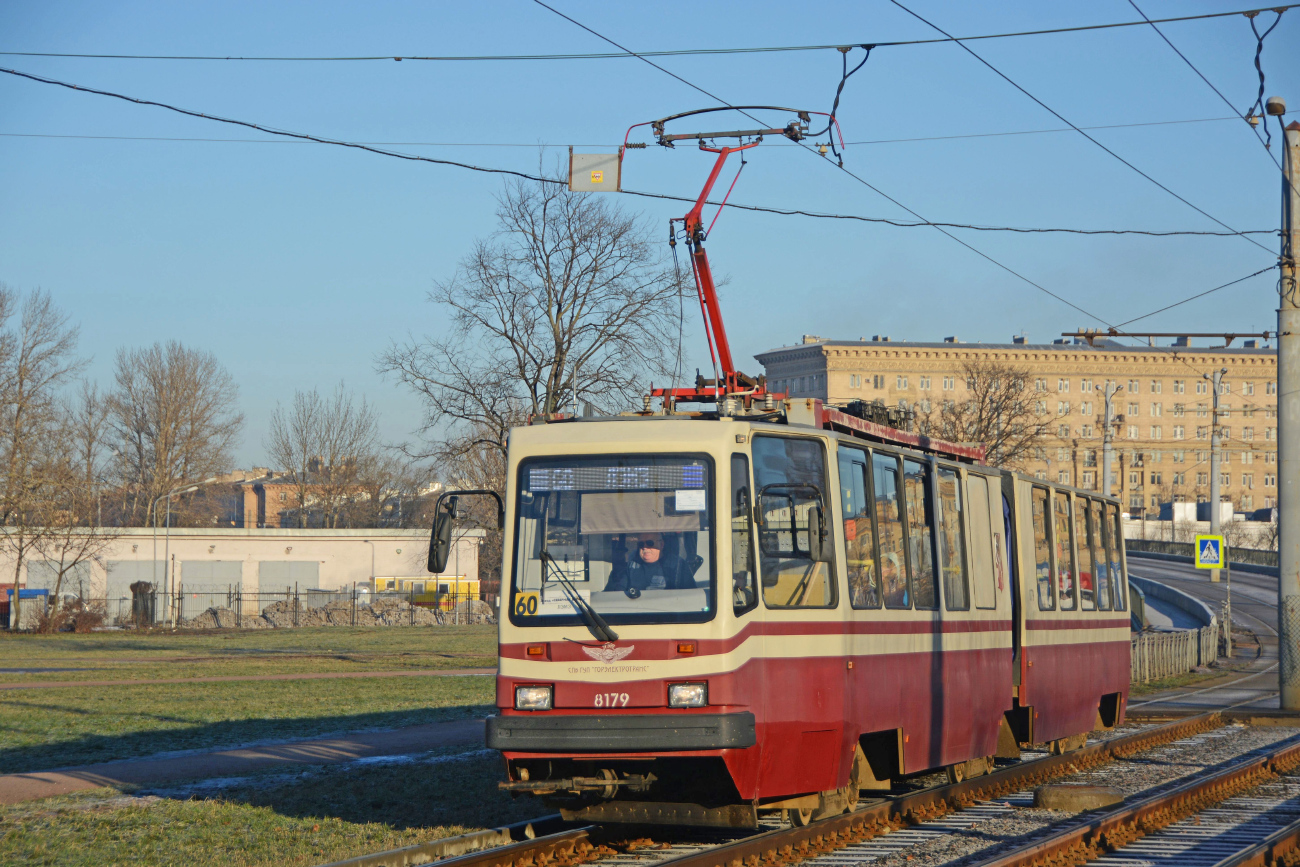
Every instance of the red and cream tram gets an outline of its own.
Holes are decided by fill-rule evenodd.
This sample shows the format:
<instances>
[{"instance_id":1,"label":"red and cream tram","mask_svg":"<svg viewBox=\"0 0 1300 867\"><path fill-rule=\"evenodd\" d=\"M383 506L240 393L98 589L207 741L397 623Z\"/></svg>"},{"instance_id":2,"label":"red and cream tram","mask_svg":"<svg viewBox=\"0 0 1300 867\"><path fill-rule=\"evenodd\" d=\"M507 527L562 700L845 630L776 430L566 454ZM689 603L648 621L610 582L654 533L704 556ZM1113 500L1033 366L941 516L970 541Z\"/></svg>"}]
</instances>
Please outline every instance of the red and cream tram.
<instances>
[{"instance_id":1,"label":"red and cream tram","mask_svg":"<svg viewBox=\"0 0 1300 867\"><path fill-rule=\"evenodd\" d=\"M1021 744L1048 742L1059 751L1081 744L1088 731L1120 722L1129 688L1129 638L1124 557L1117 502L978 464L978 452L880 426L801 398L756 418L657 412L536 424L511 432L496 716L488 721L488 745L503 752L511 790L543 795L573 819L753 826L763 810L787 810L797 822L851 808L862 789L885 788L897 777L946 768L955 779L984 772L996 756L1015 756Z\"/></svg>"}]
</instances>

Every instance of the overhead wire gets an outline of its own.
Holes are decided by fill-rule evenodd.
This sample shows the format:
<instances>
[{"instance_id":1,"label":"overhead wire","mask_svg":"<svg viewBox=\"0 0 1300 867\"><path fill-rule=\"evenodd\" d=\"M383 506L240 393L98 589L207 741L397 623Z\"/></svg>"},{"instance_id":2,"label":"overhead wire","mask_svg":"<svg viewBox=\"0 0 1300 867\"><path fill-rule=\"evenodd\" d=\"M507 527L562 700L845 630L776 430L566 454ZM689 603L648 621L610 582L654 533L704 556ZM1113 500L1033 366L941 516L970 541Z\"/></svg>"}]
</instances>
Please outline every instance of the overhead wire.
<instances>
[{"instance_id":1,"label":"overhead wire","mask_svg":"<svg viewBox=\"0 0 1300 867\"><path fill-rule=\"evenodd\" d=\"M1016 89L1115 159L1154 185L1212 221L1226 229L1233 231L1232 227L1193 203L1153 177L1123 157L1077 126L1008 76L961 41L954 40L965 51ZM950 35L942 28L910 9L898 0L890 0L893 4L941 34ZM1242 236L1249 242L1267 251L1268 248L1251 238Z\"/></svg>"},{"instance_id":2,"label":"overhead wire","mask_svg":"<svg viewBox=\"0 0 1300 867\"><path fill-rule=\"evenodd\" d=\"M918 213L907 207L897 200L880 190L869 182L840 165L838 165L839 170L844 172L886 199L897 206L911 214L919 220L924 221L964 247L971 251L998 267L1053 298L1083 314L1104 324L1118 332L1118 328L1113 327L1103 318L1087 310L1016 271L1003 263L997 260L975 247L967 243L942 227L936 225L927 221ZM633 52L611 39L599 33L587 26L560 12L541 0L534 0L534 2L562 17L584 30L613 45L624 51ZM730 103L715 95L695 84L684 79L672 72L647 59L645 62L692 88L706 95L725 106L732 107ZM1138 338L1133 335L1127 335L1120 331L1116 336L1137 340ZM1065 118L1058 116L1059 119L1070 125L1072 129L1079 130ZM757 121L759 120L741 109L736 110L752 119ZM1174 352L1173 357L1190 366L1191 365ZM1230 284L1226 284L1209 291L1216 291ZM1238 232L1230 227L1224 226L1236 235ZM1247 279L1258 274L1253 274L1241 279ZM1233 281L1232 283L1241 282L1241 280ZM1269 268L1263 270L1270 270L1276 265ZM816 153L816 151L808 150L813 153ZM1263 246L1258 244L1252 240L1258 246ZM891 1L897 3L897 0Z\"/></svg>"},{"instance_id":3,"label":"overhead wire","mask_svg":"<svg viewBox=\"0 0 1300 867\"><path fill-rule=\"evenodd\" d=\"M456 161L436 159L387 150L379 145L420 145L418 142L363 142L334 139L267 126L183 108L154 100L149 100L0 67L0 73L9 73L41 83L55 85L85 93L116 98L137 104L160 108L211 121L248 127L286 138L283 143L332 145L358 149L385 156L445 165L488 173L501 173L550 184L564 183L559 180L506 169L488 167ZM1196 230L1083 229L1059 227L1018 227L949 222L908 221L859 215L818 212L800 209L789 209L728 202L729 207L754 212L778 215L865 222L903 228L940 227L990 232L995 231L1029 234L1053 233L1088 235L1133 235L1155 237L1199 236L1228 238L1237 233ZM623 193L631 196L693 203L690 197L625 189ZM274 143L278 140L203 139L205 138L179 140L210 141L234 141ZM178 140L173 137L110 137L149 140ZM1246 230L1253 234L1273 234L1275 230ZM719 201L709 200L706 204L721 205ZM1 136L22 134L0 133Z\"/></svg>"},{"instance_id":4,"label":"overhead wire","mask_svg":"<svg viewBox=\"0 0 1300 867\"><path fill-rule=\"evenodd\" d=\"M1256 109L1261 117L1266 116L1264 103L1265 81L1265 74L1262 68L1261 59L1265 39L1279 24L1285 9L1280 8L1273 10L1276 14L1275 20L1261 36L1254 21L1259 12L1245 13L1250 22L1251 29L1256 37L1257 41L1254 63L1259 79L1259 86L1257 98L1252 108L1252 114ZM1265 122L1266 147L1271 147L1271 136Z\"/></svg>"},{"instance_id":5,"label":"overhead wire","mask_svg":"<svg viewBox=\"0 0 1300 867\"><path fill-rule=\"evenodd\" d=\"M1118 329L1131 324L1151 317L1232 286L1275 269L1277 265L1273 264L1245 276L1194 295L1172 304L1167 305L1158 309L1118 324L1114 327Z\"/></svg>"},{"instance_id":6,"label":"overhead wire","mask_svg":"<svg viewBox=\"0 0 1300 867\"><path fill-rule=\"evenodd\" d=\"M549 61L741 54L811 51L844 48L845 43L832 44L727 48L685 49L613 53L584 53L499 55L406 55L402 54L297 56L169 55L12 51L0 51L0 56L13 56L81 59L193 61L313 62L396 61L476 62L481 61ZM1059 34L1141 26L1152 22L1144 20L955 37L874 42L879 47L896 47ZM1300 4L1288 4L1280 6L1153 19L1155 23L1170 23L1203 20L1294 8Z\"/></svg>"},{"instance_id":7,"label":"overhead wire","mask_svg":"<svg viewBox=\"0 0 1300 867\"><path fill-rule=\"evenodd\" d=\"M1231 102L1184 54L1148 16L1138 6L1134 0L1129 0L1130 5L1145 19L1150 23L1152 28L1156 33L1213 92L1231 109L1237 111ZM1255 137L1265 146L1265 151L1277 167L1281 168L1276 157L1272 152L1264 138L1260 136L1259 130L1243 116L1242 120L1247 123Z\"/></svg>"}]
</instances>

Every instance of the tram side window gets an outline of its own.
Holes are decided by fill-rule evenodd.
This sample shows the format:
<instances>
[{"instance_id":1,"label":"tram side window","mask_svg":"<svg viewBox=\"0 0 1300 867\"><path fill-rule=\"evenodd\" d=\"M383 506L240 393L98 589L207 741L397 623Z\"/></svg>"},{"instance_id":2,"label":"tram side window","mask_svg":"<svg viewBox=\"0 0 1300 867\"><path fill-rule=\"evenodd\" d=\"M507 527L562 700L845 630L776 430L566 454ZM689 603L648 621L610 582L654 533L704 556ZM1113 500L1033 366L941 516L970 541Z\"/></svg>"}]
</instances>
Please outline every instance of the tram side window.
<instances>
[{"instance_id":1,"label":"tram side window","mask_svg":"<svg viewBox=\"0 0 1300 867\"><path fill-rule=\"evenodd\" d=\"M1073 550L1071 543L1070 511L1069 496L1066 492L1057 492L1054 497L1057 586L1059 601L1061 610L1074 610L1076 606L1076 583Z\"/></svg>"},{"instance_id":2,"label":"tram side window","mask_svg":"<svg viewBox=\"0 0 1300 867\"><path fill-rule=\"evenodd\" d=\"M917 461L904 460L905 514L908 526L908 547L910 574L917 609L938 609L938 595L937 576L934 568L931 493L928 483L929 467Z\"/></svg>"},{"instance_id":3,"label":"tram side window","mask_svg":"<svg viewBox=\"0 0 1300 867\"><path fill-rule=\"evenodd\" d=\"M841 447L838 453L838 459L844 527L850 605L856 609L875 609L881 606L879 583L877 577L874 530L868 497L867 453L861 450Z\"/></svg>"},{"instance_id":4,"label":"tram side window","mask_svg":"<svg viewBox=\"0 0 1300 867\"><path fill-rule=\"evenodd\" d=\"M958 473L954 470L940 467L937 471L937 499L939 507L939 542L945 606L949 610L969 610L970 604L969 598L965 542L965 518L962 508L961 486Z\"/></svg>"},{"instance_id":5,"label":"tram side window","mask_svg":"<svg viewBox=\"0 0 1300 867\"><path fill-rule=\"evenodd\" d=\"M988 480L982 476L972 474L967 476L967 489L969 505L969 527L972 551L971 571L975 606L981 609L995 609L997 604L996 587L996 571L990 515Z\"/></svg>"},{"instance_id":6,"label":"tram side window","mask_svg":"<svg viewBox=\"0 0 1300 867\"><path fill-rule=\"evenodd\" d=\"M1120 557L1121 531L1120 518L1117 506L1108 503L1105 508L1106 514L1106 522L1108 559L1112 578L1112 596L1114 610L1121 611L1126 610L1125 597L1125 580Z\"/></svg>"},{"instance_id":7,"label":"tram side window","mask_svg":"<svg viewBox=\"0 0 1300 867\"><path fill-rule=\"evenodd\" d=\"M893 455L873 453L872 472L874 487L874 502L879 545L881 582L884 603L887 608L904 609L911 607L911 596L906 574L905 540L901 509L898 460Z\"/></svg>"},{"instance_id":8,"label":"tram side window","mask_svg":"<svg viewBox=\"0 0 1300 867\"><path fill-rule=\"evenodd\" d=\"M1103 526L1103 507L1101 503L1089 501L1089 523L1094 552L1096 600L1098 608L1103 611L1111 609L1111 576L1108 564L1108 557L1104 541Z\"/></svg>"},{"instance_id":9,"label":"tram side window","mask_svg":"<svg viewBox=\"0 0 1300 867\"><path fill-rule=\"evenodd\" d=\"M763 602L770 608L836 607L837 603L834 563L835 538L832 528L827 525L827 475L821 442L812 439L760 436L754 439L753 451L756 497L761 519L759 527L760 570Z\"/></svg>"},{"instance_id":10,"label":"tram side window","mask_svg":"<svg viewBox=\"0 0 1300 867\"><path fill-rule=\"evenodd\" d=\"M751 526L753 512L750 488L748 459L743 455L733 454L731 461L731 488L732 492L731 527L733 590L733 610L738 616L751 610L757 605L757 596Z\"/></svg>"},{"instance_id":11,"label":"tram side window","mask_svg":"<svg viewBox=\"0 0 1300 867\"><path fill-rule=\"evenodd\" d=\"M1045 489L1034 487L1031 493L1034 537L1035 571L1039 609L1044 611L1055 610L1055 601L1052 584L1051 567L1051 552L1047 527L1048 493Z\"/></svg>"},{"instance_id":12,"label":"tram side window","mask_svg":"<svg viewBox=\"0 0 1300 867\"><path fill-rule=\"evenodd\" d=\"M1077 497L1074 503L1074 522L1077 559L1080 607L1084 610L1096 610L1096 572L1094 564L1092 538L1088 521L1090 501Z\"/></svg>"}]
</instances>

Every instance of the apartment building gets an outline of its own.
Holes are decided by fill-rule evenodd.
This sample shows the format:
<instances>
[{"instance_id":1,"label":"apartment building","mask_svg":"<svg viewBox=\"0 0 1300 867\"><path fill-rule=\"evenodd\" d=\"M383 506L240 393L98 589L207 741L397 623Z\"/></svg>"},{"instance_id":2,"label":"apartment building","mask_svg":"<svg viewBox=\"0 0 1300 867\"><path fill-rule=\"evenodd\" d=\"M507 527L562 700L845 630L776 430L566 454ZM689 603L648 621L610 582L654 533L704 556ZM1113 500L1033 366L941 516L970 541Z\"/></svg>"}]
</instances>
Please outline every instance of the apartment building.
<instances>
[{"instance_id":1,"label":"apartment building","mask_svg":"<svg viewBox=\"0 0 1300 867\"><path fill-rule=\"evenodd\" d=\"M1277 351L1249 340L1237 347L1194 346L1184 337L1167 346L1128 346L1105 340L1030 344L1020 337L1007 344L963 343L952 337L938 343L897 341L882 336L854 341L830 340L806 334L801 343L758 354L772 389L840 404L855 400L876 400L925 413L939 410L945 401L962 402L968 395L964 368L970 361L995 361L1029 372L1038 415L1048 421L1047 437L1022 468L1036 477L1100 491L1105 383L1115 383L1112 491L1134 515L1159 513L1160 503L1209 501L1212 384L1204 375L1226 368L1221 388L1219 425L1222 440L1221 493L1240 512L1272 507L1277 503Z\"/></svg>"}]
</instances>

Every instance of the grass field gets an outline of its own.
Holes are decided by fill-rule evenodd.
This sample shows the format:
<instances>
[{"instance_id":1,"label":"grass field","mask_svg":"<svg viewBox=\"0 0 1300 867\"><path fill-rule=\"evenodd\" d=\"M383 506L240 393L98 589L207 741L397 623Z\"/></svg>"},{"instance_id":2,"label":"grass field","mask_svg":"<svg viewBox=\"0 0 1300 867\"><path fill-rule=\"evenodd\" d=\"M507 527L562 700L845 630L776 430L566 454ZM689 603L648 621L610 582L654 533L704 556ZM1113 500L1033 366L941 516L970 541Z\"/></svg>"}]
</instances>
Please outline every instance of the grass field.
<instances>
[{"instance_id":1,"label":"grass field","mask_svg":"<svg viewBox=\"0 0 1300 867\"><path fill-rule=\"evenodd\" d=\"M513 800L497 791L496 780L501 778L499 757L483 750L465 754L421 757L409 763L314 768L291 775L267 775L207 796L186 789L128 795L110 789L0 808L0 863L43 865L164 865L259 867L274 865L312 865L538 816L550 811L531 799Z\"/></svg>"},{"instance_id":2,"label":"grass field","mask_svg":"<svg viewBox=\"0 0 1300 867\"><path fill-rule=\"evenodd\" d=\"M151 682L162 677L229 676L314 672L495 667L494 627L339 629L335 628L188 634L13 635L0 638L4 669L83 668L78 672L0 673L0 682L80 679L74 688L0 690L0 774L136 757L174 750L216 748L262 740L306 737L365 729L397 727L487 713L493 697L492 677L433 677L165 684ZM95 686L96 680L138 680L138 684Z\"/></svg>"}]
</instances>

